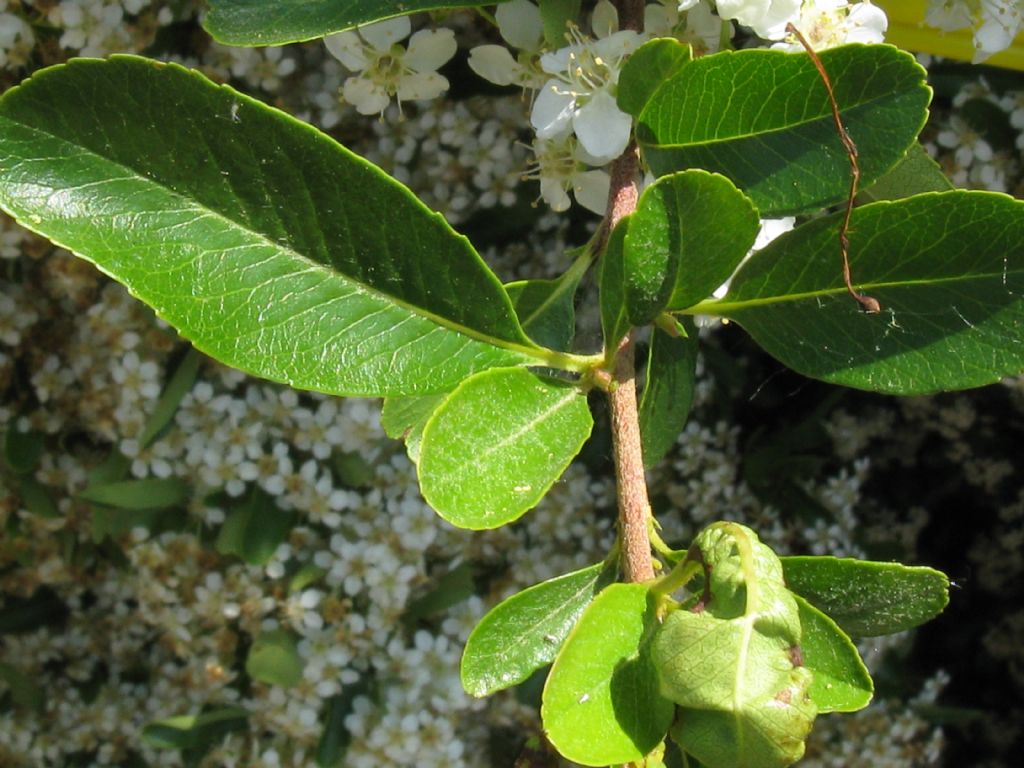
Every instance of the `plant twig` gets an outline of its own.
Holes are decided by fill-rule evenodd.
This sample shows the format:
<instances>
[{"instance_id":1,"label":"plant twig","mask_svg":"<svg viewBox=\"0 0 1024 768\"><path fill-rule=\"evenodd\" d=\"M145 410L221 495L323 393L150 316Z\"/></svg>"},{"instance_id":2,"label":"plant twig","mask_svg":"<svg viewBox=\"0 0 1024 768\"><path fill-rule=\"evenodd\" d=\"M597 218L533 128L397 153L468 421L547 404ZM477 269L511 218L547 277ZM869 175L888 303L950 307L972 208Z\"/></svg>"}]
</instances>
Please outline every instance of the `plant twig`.
<instances>
[{"instance_id":1,"label":"plant twig","mask_svg":"<svg viewBox=\"0 0 1024 768\"><path fill-rule=\"evenodd\" d=\"M634 347L632 336L627 336L617 354L614 375L615 386L609 394L612 439L615 465L620 534L622 545L622 566L624 579L629 582L643 582L654 578L649 531L650 510L643 462L637 403L634 358Z\"/></svg>"},{"instance_id":2,"label":"plant twig","mask_svg":"<svg viewBox=\"0 0 1024 768\"><path fill-rule=\"evenodd\" d=\"M786 27L787 32L794 35L809 55L825 86L837 132L847 154L851 170L851 178L844 215L838 234L842 259L843 277L848 294L857 301L866 313L873 314L881 312L881 305L875 298L859 292L853 286L849 258L849 244L848 231L859 183L860 173L857 148L844 126L829 76L820 59L812 47L796 26L790 22Z\"/></svg>"},{"instance_id":3,"label":"plant twig","mask_svg":"<svg viewBox=\"0 0 1024 768\"><path fill-rule=\"evenodd\" d=\"M650 509L643 463L635 380L634 344L630 333L617 350L609 399L618 506L618 520L621 543L623 576L627 582L643 582L654 578L654 573L649 534ZM639 160L635 145L631 142L624 153L613 162L610 170L611 180L607 210L598 244L603 247L607 237L622 218L635 210L637 205ZM613 0L619 14L620 29L643 30L644 0Z\"/></svg>"}]
</instances>

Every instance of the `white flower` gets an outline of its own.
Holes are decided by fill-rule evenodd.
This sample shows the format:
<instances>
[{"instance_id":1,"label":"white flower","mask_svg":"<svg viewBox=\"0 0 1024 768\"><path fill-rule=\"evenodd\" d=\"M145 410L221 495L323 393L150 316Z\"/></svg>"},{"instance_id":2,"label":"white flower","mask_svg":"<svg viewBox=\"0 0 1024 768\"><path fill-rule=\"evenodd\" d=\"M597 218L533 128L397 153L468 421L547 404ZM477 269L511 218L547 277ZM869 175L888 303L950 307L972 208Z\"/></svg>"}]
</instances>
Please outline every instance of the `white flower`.
<instances>
[{"instance_id":1,"label":"white flower","mask_svg":"<svg viewBox=\"0 0 1024 768\"><path fill-rule=\"evenodd\" d=\"M973 60L978 63L1009 46L1024 24L1024 9L1018 0L931 0L925 18L925 24L947 31L974 27L974 43L976 50Z\"/></svg>"},{"instance_id":2,"label":"white flower","mask_svg":"<svg viewBox=\"0 0 1024 768\"><path fill-rule=\"evenodd\" d=\"M539 68L538 58L543 42L543 25L539 8L527 0L513 0L498 6L495 14L500 35L513 48L519 49L519 53L515 58L505 46L491 44L474 47L470 52L468 63L475 73L487 80L499 85L516 85L528 89L539 89L547 78Z\"/></svg>"},{"instance_id":3,"label":"white flower","mask_svg":"<svg viewBox=\"0 0 1024 768\"><path fill-rule=\"evenodd\" d=\"M781 39L786 23L795 21L800 11L801 0L717 0L716 7L719 15L722 19L733 20L744 26L750 27L760 36L766 39Z\"/></svg>"},{"instance_id":4,"label":"white flower","mask_svg":"<svg viewBox=\"0 0 1024 768\"><path fill-rule=\"evenodd\" d=\"M398 17L329 36L324 39L327 48L343 65L356 74L345 81L341 95L362 114L381 114L395 96L399 101L433 99L447 90L449 81L435 71L454 56L457 48L453 31L449 29L421 30L412 35L406 48L399 43L410 35L411 23L407 17Z\"/></svg>"},{"instance_id":5,"label":"white flower","mask_svg":"<svg viewBox=\"0 0 1024 768\"><path fill-rule=\"evenodd\" d=\"M570 205L569 189L579 203L597 214L603 214L606 210L611 178L605 171L594 169L588 170L588 165L594 164L571 135L563 135L550 139L536 139L533 147L536 159L536 169L526 177L539 179L542 199L556 212L566 211Z\"/></svg>"},{"instance_id":6,"label":"white flower","mask_svg":"<svg viewBox=\"0 0 1024 768\"><path fill-rule=\"evenodd\" d=\"M0 12L0 68L8 67L21 66L27 63L28 57L35 45L35 37L31 26L22 19L13 14Z\"/></svg>"},{"instance_id":7,"label":"white flower","mask_svg":"<svg viewBox=\"0 0 1024 768\"><path fill-rule=\"evenodd\" d=\"M619 71L624 60L643 40L634 31L621 31L597 40L586 40L578 38L577 42L541 57L541 65L545 71L555 76L547 81L535 101L531 115L531 122L539 139L548 139L574 132L584 150L601 164L619 156L628 144L633 124L630 116L618 109L615 98Z\"/></svg>"},{"instance_id":8,"label":"white flower","mask_svg":"<svg viewBox=\"0 0 1024 768\"><path fill-rule=\"evenodd\" d=\"M848 43L882 43L888 24L885 12L867 0L852 5L844 0L805 0L798 18L792 22L800 31L814 50L821 50ZM780 29L771 30L772 34L784 37L786 41L775 44L772 48L802 52L803 46L795 37L787 34L784 26Z\"/></svg>"}]
</instances>

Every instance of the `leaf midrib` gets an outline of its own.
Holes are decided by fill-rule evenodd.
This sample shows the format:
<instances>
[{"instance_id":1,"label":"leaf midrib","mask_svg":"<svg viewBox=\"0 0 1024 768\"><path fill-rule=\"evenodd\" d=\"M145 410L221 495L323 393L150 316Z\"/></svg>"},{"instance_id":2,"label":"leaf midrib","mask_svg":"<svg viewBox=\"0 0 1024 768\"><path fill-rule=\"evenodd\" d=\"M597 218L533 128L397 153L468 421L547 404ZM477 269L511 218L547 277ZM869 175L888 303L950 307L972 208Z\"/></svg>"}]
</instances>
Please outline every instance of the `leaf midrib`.
<instances>
[{"instance_id":1,"label":"leaf midrib","mask_svg":"<svg viewBox=\"0 0 1024 768\"><path fill-rule=\"evenodd\" d=\"M112 168L120 169L131 174L126 178L110 178L89 182L93 184L107 184L126 181L140 183L159 190L175 201L183 201L187 205L180 210L194 210L208 215L230 227L256 238L245 247L268 246L275 250L275 258L284 257L310 265L314 271L321 271L330 279L342 280L363 293L370 294L411 314L428 320L439 326L486 344L530 357L542 362L550 362L552 351L538 345L530 346L491 336L447 319L388 294L329 267L269 237L263 233L249 228L228 216L176 191L129 165L104 156L90 148L38 127L0 114L0 124L6 122L74 149ZM50 240L100 268L96 260L72 247L37 229L34 223L20 216L14 216L20 225ZM77 186L61 188L61 191L78 190ZM22 157L14 162L20 164L26 162L26 158ZM155 212L151 210L142 214L148 217ZM74 216L64 220L74 220ZM47 162L53 162L52 156Z\"/></svg>"}]
</instances>

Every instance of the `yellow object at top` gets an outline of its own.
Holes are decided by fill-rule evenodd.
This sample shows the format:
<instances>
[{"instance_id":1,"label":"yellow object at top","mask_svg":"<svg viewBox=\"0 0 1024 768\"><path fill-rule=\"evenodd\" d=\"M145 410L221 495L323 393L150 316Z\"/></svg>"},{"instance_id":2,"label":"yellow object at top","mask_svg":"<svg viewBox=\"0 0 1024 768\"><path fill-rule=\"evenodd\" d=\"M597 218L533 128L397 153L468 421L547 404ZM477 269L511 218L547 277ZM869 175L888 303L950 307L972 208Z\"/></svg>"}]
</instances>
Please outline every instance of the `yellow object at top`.
<instances>
[{"instance_id":1,"label":"yellow object at top","mask_svg":"<svg viewBox=\"0 0 1024 768\"><path fill-rule=\"evenodd\" d=\"M874 0L874 4L885 10L889 23L885 41L911 51L928 53L949 58L971 61L975 52L972 29L965 29L952 32L943 32L923 24L928 0ZM1024 35L1017 37L1009 48L986 59L983 63L1024 71Z\"/></svg>"}]
</instances>

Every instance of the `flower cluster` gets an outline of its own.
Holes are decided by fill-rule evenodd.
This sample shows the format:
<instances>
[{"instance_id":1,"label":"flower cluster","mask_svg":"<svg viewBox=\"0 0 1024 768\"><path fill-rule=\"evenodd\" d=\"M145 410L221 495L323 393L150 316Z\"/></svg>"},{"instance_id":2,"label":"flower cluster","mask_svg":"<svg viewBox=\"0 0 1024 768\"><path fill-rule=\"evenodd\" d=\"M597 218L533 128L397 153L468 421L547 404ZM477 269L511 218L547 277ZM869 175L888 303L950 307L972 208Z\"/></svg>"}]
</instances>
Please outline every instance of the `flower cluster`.
<instances>
[{"instance_id":1,"label":"flower cluster","mask_svg":"<svg viewBox=\"0 0 1024 768\"><path fill-rule=\"evenodd\" d=\"M983 61L992 55L1008 48L1024 24L1024 4L1017 0L931 0L926 15L925 23L945 31L952 31L969 28L973 30L975 52L974 59L975 63Z\"/></svg>"}]
</instances>

